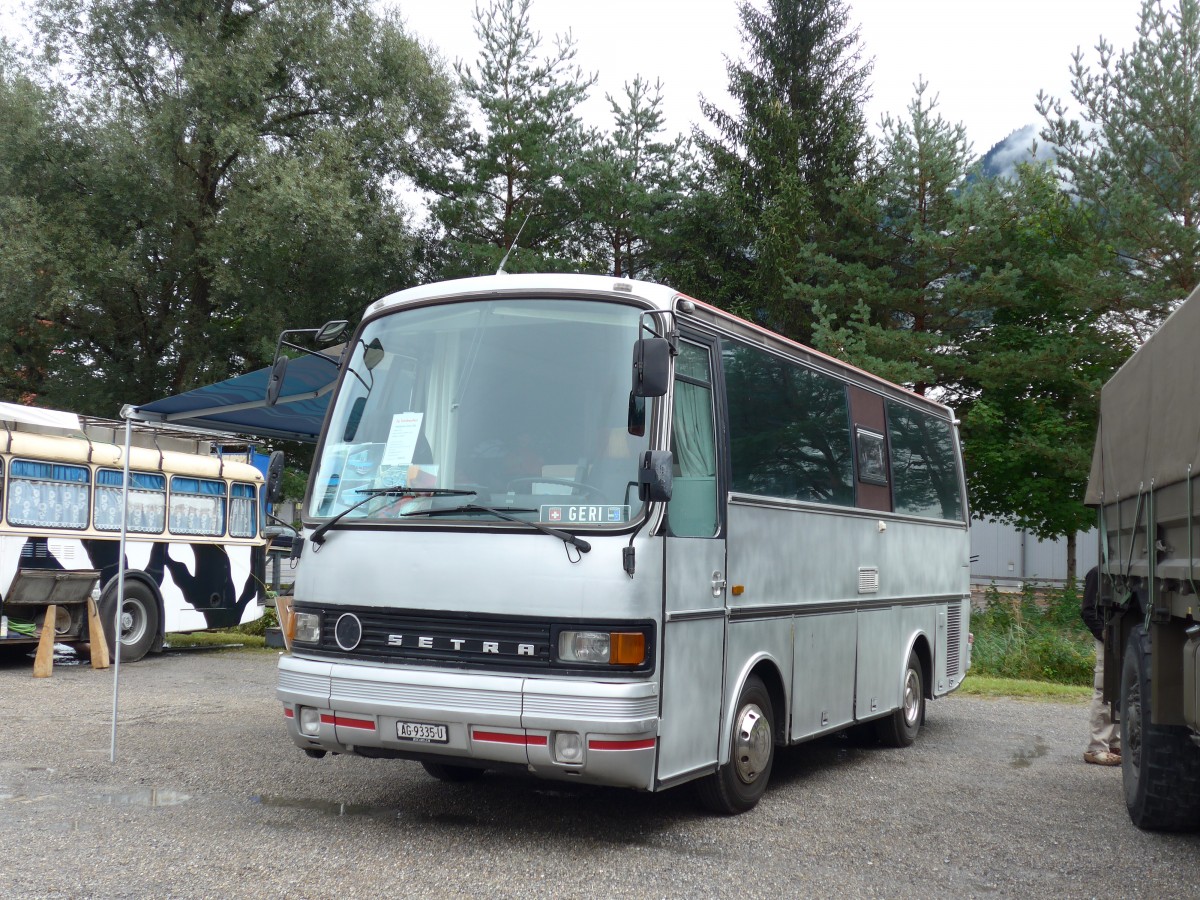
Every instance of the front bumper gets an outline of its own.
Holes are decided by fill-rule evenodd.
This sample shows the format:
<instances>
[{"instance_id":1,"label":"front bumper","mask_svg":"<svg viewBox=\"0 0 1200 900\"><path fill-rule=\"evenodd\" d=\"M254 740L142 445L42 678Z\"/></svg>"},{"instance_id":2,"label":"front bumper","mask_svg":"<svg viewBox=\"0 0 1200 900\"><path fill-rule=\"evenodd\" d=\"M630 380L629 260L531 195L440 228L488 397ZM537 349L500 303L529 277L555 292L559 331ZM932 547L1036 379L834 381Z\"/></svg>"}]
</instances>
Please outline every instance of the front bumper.
<instances>
[{"instance_id":1,"label":"front bumper","mask_svg":"<svg viewBox=\"0 0 1200 900\"><path fill-rule=\"evenodd\" d=\"M403 753L451 764L457 759L524 766L540 777L645 789L653 789L659 718L658 684L652 681L608 682L516 676L375 665L348 665L285 655L280 657L277 696L284 705L288 730L295 744L304 749L348 753L363 748ZM413 722L447 726L447 743L421 743L397 738L397 722ZM555 760L555 734L561 732L580 735L583 755L577 763ZM302 734L299 725L299 707L317 709L320 725L315 735Z\"/></svg>"}]
</instances>

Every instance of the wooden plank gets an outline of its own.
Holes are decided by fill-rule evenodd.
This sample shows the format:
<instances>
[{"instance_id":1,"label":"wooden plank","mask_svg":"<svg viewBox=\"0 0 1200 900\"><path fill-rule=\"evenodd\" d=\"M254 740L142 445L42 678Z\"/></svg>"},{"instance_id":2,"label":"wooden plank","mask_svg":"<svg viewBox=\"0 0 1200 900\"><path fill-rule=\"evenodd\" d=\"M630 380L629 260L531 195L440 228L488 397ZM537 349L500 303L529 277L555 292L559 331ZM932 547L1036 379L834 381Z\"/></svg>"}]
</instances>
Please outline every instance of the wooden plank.
<instances>
[{"instance_id":1,"label":"wooden plank","mask_svg":"<svg viewBox=\"0 0 1200 900\"><path fill-rule=\"evenodd\" d=\"M95 669L109 668L110 662L103 624L100 619L95 601L89 597L88 602L88 621L91 665Z\"/></svg>"},{"instance_id":2,"label":"wooden plank","mask_svg":"<svg viewBox=\"0 0 1200 900\"><path fill-rule=\"evenodd\" d=\"M34 664L33 677L40 678L51 677L53 669L53 651L55 640L56 606L52 604L47 607L40 635L39 642Z\"/></svg>"}]
</instances>

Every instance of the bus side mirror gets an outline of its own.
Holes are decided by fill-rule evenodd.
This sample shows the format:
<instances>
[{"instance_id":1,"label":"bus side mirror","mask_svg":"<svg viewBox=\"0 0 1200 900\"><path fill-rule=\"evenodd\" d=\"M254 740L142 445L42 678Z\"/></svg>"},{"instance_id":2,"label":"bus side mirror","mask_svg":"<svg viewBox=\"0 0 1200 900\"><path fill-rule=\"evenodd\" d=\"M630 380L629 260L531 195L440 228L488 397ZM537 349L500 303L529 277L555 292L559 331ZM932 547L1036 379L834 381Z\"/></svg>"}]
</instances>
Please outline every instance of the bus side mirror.
<instances>
[{"instance_id":1,"label":"bus side mirror","mask_svg":"<svg viewBox=\"0 0 1200 900\"><path fill-rule=\"evenodd\" d=\"M671 348L670 343L666 338L653 337L640 339L635 342L633 354L633 396L638 397L660 397L666 395L669 384Z\"/></svg>"},{"instance_id":2,"label":"bus side mirror","mask_svg":"<svg viewBox=\"0 0 1200 900\"><path fill-rule=\"evenodd\" d=\"M646 451L642 456L638 471L638 496L644 502L665 502L671 500L673 483L673 459L670 451Z\"/></svg>"},{"instance_id":3,"label":"bus side mirror","mask_svg":"<svg viewBox=\"0 0 1200 900\"><path fill-rule=\"evenodd\" d=\"M288 357L282 355L277 358L272 366L266 390L266 405L271 408L277 404L284 384L288 363Z\"/></svg>"},{"instance_id":4,"label":"bus side mirror","mask_svg":"<svg viewBox=\"0 0 1200 900\"><path fill-rule=\"evenodd\" d=\"M265 498L267 502L273 505L279 502L282 497L283 477L285 462L285 455L283 450L274 450L270 456L267 469L265 488Z\"/></svg>"}]
</instances>

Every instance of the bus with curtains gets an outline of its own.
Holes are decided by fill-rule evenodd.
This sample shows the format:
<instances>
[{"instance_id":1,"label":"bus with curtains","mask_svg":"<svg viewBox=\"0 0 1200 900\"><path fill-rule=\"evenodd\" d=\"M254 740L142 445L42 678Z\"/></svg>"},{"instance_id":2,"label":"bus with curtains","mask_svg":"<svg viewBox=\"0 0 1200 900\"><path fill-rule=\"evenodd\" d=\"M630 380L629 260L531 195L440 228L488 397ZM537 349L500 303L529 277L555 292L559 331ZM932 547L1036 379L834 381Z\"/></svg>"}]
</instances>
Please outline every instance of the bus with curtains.
<instances>
[{"instance_id":1,"label":"bus with curtains","mask_svg":"<svg viewBox=\"0 0 1200 900\"><path fill-rule=\"evenodd\" d=\"M853 727L895 747L914 741L928 702L959 687L970 662L968 515L955 419L949 409L661 285L582 275L502 275L428 285L394 294L371 304L348 348L307 487L292 610L283 623L290 650L279 662L278 691L291 740L314 758L330 752L419 761L436 779L461 782L490 769L516 768L546 778L657 791L695 780L705 806L725 814L748 810L761 798L780 748Z\"/></svg>"},{"instance_id":2,"label":"bus with curtains","mask_svg":"<svg viewBox=\"0 0 1200 900\"><path fill-rule=\"evenodd\" d=\"M211 441L181 435L146 438L150 446L130 447L125 589L120 612L121 660L134 661L161 649L165 634L236 625L261 616L264 602L265 541L260 532L262 475L254 466L207 453ZM119 443L124 424L85 419L68 413L0 403L0 650L29 648L45 626L47 571L57 583L70 582L96 599L110 649L114 650L125 448ZM88 641L86 605L66 604L56 606L55 642L70 644Z\"/></svg>"}]
</instances>

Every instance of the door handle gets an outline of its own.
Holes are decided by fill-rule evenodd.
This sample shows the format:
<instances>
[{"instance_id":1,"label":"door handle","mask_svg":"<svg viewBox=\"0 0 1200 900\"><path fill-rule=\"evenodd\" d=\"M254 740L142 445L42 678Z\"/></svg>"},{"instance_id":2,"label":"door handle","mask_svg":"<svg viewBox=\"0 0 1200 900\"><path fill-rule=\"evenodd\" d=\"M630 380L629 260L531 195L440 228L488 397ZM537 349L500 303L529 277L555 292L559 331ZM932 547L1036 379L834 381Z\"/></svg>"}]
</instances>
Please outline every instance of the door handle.
<instances>
[{"instance_id":1,"label":"door handle","mask_svg":"<svg viewBox=\"0 0 1200 900\"><path fill-rule=\"evenodd\" d=\"M714 598L719 598L723 593L727 583L726 579L721 571L714 571L712 578L712 589Z\"/></svg>"}]
</instances>

